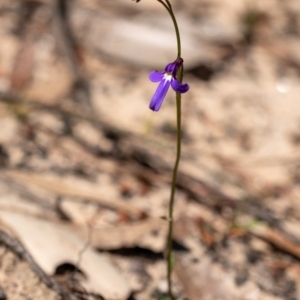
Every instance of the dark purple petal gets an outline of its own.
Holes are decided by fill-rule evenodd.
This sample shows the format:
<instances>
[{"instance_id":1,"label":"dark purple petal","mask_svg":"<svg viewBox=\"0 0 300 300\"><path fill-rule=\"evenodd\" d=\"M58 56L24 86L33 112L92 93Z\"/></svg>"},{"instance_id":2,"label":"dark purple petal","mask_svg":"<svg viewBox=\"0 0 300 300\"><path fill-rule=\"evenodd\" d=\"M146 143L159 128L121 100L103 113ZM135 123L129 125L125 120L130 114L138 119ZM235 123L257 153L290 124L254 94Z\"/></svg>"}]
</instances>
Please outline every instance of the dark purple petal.
<instances>
[{"instance_id":1,"label":"dark purple petal","mask_svg":"<svg viewBox=\"0 0 300 300\"><path fill-rule=\"evenodd\" d=\"M183 63L183 59L179 57L174 61L175 62L170 63L165 67L165 71L169 73L173 73L171 74L175 77L176 76L179 69L182 65Z\"/></svg>"},{"instance_id":2,"label":"dark purple petal","mask_svg":"<svg viewBox=\"0 0 300 300\"><path fill-rule=\"evenodd\" d=\"M179 82L176 78L173 78L171 82L172 87L175 92L180 93L186 93L189 89L189 85L187 83L183 84Z\"/></svg>"},{"instance_id":3,"label":"dark purple petal","mask_svg":"<svg viewBox=\"0 0 300 300\"><path fill-rule=\"evenodd\" d=\"M162 80L165 73L165 72L152 71L149 75L149 79L153 82L158 82Z\"/></svg>"},{"instance_id":4,"label":"dark purple petal","mask_svg":"<svg viewBox=\"0 0 300 300\"><path fill-rule=\"evenodd\" d=\"M149 108L154 111L158 111L159 110L166 95L170 85L170 81L168 80L162 80L159 85L155 93L152 98L150 103Z\"/></svg>"},{"instance_id":5,"label":"dark purple petal","mask_svg":"<svg viewBox=\"0 0 300 300\"><path fill-rule=\"evenodd\" d=\"M173 73L176 68L176 65L174 63L170 63L166 65L165 70L165 71L169 73Z\"/></svg>"}]
</instances>

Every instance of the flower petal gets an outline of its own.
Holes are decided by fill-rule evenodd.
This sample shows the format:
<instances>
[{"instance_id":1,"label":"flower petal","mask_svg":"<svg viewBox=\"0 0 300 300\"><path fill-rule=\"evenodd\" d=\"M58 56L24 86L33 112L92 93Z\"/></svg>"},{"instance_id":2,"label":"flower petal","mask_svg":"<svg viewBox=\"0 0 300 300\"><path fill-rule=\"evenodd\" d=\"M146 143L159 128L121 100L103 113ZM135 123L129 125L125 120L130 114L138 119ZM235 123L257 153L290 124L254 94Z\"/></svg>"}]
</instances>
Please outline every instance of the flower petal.
<instances>
[{"instance_id":1,"label":"flower petal","mask_svg":"<svg viewBox=\"0 0 300 300\"><path fill-rule=\"evenodd\" d=\"M154 111L158 111L159 110L166 95L168 90L171 83L170 80L165 80L165 79L161 81L155 93L152 98L150 103L149 108Z\"/></svg>"},{"instance_id":2,"label":"flower petal","mask_svg":"<svg viewBox=\"0 0 300 300\"><path fill-rule=\"evenodd\" d=\"M173 73L176 68L176 64L174 63L170 63L166 65L165 70L165 71L169 73Z\"/></svg>"},{"instance_id":3,"label":"flower petal","mask_svg":"<svg viewBox=\"0 0 300 300\"><path fill-rule=\"evenodd\" d=\"M187 83L183 84L179 82L176 78L173 78L171 82L171 85L174 91L178 93L186 93L189 89L189 85Z\"/></svg>"},{"instance_id":4,"label":"flower petal","mask_svg":"<svg viewBox=\"0 0 300 300\"><path fill-rule=\"evenodd\" d=\"M152 71L149 75L149 79L153 82L158 82L162 80L165 73L165 72Z\"/></svg>"}]
</instances>

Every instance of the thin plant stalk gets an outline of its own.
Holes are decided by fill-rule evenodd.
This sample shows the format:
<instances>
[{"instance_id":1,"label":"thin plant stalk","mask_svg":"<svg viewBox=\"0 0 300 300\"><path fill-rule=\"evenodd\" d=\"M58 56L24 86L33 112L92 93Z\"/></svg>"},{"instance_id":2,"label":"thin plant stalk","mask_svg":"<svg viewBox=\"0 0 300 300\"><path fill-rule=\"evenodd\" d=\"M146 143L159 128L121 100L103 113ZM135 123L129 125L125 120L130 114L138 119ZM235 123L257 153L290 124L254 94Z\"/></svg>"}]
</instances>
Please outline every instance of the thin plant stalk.
<instances>
[{"instance_id":1,"label":"thin plant stalk","mask_svg":"<svg viewBox=\"0 0 300 300\"><path fill-rule=\"evenodd\" d=\"M173 242L172 238L173 234L173 215L175 199L175 194L176 186L177 182L178 170L181 154L181 93L176 93L176 103L177 125L177 139L176 154L176 158L173 170L172 178L170 199L169 203L168 218L168 223L167 250L166 258L167 260L167 273L168 291L169 299L174 300L175 299L172 291L172 271L174 262L172 254ZM177 58L181 57L181 43L179 30L176 19L173 12L171 4L168 0L158 0L166 9L170 15L173 22L176 34L177 44ZM183 79L183 66L179 69L178 79L181 83Z\"/></svg>"},{"instance_id":2,"label":"thin plant stalk","mask_svg":"<svg viewBox=\"0 0 300 300\"><path fill-rule=\"evenodd\" d=\"M177 137L176 158L173 170L172 178L171 191L169 206L168 222L169 220L167 243L167 270L168 292L169 296L171 300L175 300L172 292L172 278L171 278L173 266L173 258L172 254L173 242L172 238L173 234L173 215L175 199L175 192L177 180L178 170L181 154L181 94L176 92L176 97L177 119Z\"/></svg>"}]
</instances>

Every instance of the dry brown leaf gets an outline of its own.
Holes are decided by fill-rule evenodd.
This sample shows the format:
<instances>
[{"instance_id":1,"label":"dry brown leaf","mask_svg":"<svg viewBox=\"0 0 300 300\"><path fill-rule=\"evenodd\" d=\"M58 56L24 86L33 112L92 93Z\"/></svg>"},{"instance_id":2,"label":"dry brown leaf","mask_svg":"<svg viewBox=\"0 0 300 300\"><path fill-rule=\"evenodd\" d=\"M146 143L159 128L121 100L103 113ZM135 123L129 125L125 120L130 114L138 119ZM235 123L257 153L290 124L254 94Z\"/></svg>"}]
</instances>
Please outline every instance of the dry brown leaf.
<instances>
[{"instance_id":1,"label":"dry brown leaf","mask_svg":"<svg viewBox=\"0 0 300 300\"><path fill-rule=\"evenodd\" d=\"M10 80L11 80L11 86L14 91L19 91L23 89L28 86L28 85L31 81L33 77L33 57L34 53L33 42L32 40L28 39L24 44L17 55L16 59L15 60Z\"/></svg>"},{"instance_id":2,"label":"dry brown leaf","mask_svg":"<svg viewBox=\"0 0 300 300\"><path fill-rule=\"evenodd\" d=\"M250 300L254 299L259 300L271 300L282 299L267 294L260 290L256 285L251 282L246 283L241 287L237 287L234 281L234 274L225 271L219 266L207 258L203 258L198 264L191 263L190 258L185 255L175 255L175 272L181 283L187 295L190 300L206 299L223 300Z\"/></svg>"},{"instance_id":3,"label":"dry brown leaf","mask_svg":"<svg viewBox=\"0 0 300 300\"><path fill-rule=\"evenodd\" d=\"M102 249L116 249L124 247L131 247L138 246L150 249L154 251L159 252L163 251L165 245L167 229L167 222L163 220L159 219L150 219L144 221L133 224L120 226L116 228L103 228L91 229L92 240L91 244L95 247ZM88 229L81 226L72 227L81 237L85 238L87 237Z\"/></svg>"},{"instance_id":4,"label":"dry brown leaf","mask_svg":"<svg viewBox=\"0 0 300 300\"><path fill-rule=\"evenodd\" d=\"M100 188L87 182L77 180L73 182L64 178L44 175L40 175L17 171L3 171L2 173L14 180L24 184L31 184L55 194L62 196L72 197L76 198L80 198L92 201L104 206L108 207L112 209L121 210L126 212L130 215L135 217L139 217L141 215L141 211L136 208L132 206L128 205L122 201L114 198L109 198L102 192Z\"/></svg>"},{"instance_id":5,"label":"dry brown leaf","mask_svg":"<svg viewBox=\"0 0 300 300\"><path fill-rule=\"evenodd\" d=\"M130 292L129 286L118 270L113 267L110 262L99 253L86 246L86 241L82 240L75 235L65 226L59 225L51 222L36 218L14 213L1 211L0 214L0 219L6 226L14 231L38 264L48 274L52 276L58 266L64 263L70 263L77 266L79 256L82 250L86 249L82 255L79 267L85 275L85 278L82 282L83 287L90 292L99 294L103 296L107 299L127 299Z\"/></svg>"},{"instance_id":6,"label":"dry brown leaf","mask_svg":"<svg viewBox=\"0 0 300 300\"><path fill-rule=\"evenodd\" d=\"M259 237L265 240L286 252L291 254L296 257L300 258L300 245L292 241L286 237L281 233L280 232L270 228L268 226L264 225L258 225L251 229L250 228L250 232Z\"/></svg>"}]
</instances>

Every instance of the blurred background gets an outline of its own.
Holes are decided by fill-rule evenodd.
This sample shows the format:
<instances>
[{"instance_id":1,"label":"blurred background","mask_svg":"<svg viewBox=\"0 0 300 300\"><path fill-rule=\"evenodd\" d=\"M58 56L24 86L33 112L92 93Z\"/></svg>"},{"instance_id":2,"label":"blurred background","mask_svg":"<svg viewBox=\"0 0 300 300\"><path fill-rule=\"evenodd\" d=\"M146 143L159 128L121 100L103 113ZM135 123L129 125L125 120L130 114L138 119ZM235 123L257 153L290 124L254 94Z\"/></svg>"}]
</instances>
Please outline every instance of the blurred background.
<instances>
[{"instance_id":1,"label":"blurred background","mask_svg":"<svg viewBox=\"0 0 300 300\"><path fill-rule=\"evenodd\" d=\"M70 299L167 299L166 271L164 257L167 223L160 218L167 214L171 173L175 157L176 129L176 111L174 93L170 90L159 113L154 113L147 107L157 86L149 81L148 74L153 70L163 70L166 64L175 60L177 52L175 35L171 19L161 4L154 0L129 1L125 0L0 0L0 227L14 240L19 240L41 269L67 291ZM184 81L190 85L190 91L182 96L183 122L183 146L175 209L174 249L176 263L174 270L174 291L177 299L252 300L300 299L300 102L300 0L279 1L275 0L171 0L180 28L185 66ZM47 286L32 266L31 262L16 255L0 234L0 299L62 299L60 290Z\"/></svg>"}]
</instances>

